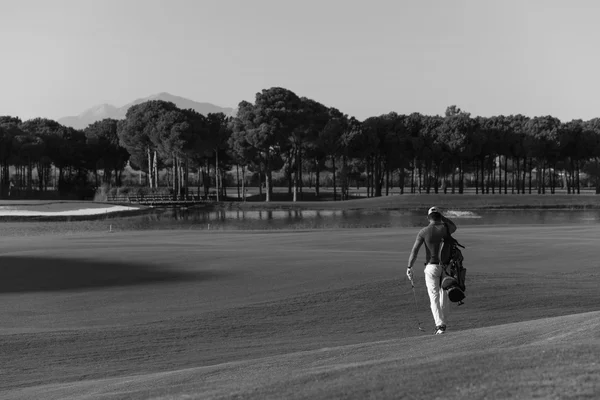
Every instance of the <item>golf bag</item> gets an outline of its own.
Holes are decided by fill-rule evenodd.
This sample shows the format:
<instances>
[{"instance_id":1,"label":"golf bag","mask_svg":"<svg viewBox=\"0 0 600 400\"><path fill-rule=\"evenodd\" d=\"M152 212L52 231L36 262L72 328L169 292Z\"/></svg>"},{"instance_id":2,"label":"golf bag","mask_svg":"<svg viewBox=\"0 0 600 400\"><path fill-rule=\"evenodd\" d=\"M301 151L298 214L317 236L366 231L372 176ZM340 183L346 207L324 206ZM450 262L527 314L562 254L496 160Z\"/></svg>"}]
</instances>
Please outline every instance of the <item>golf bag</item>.
<instances>
[{"instance_id":1,"label":"golf bag","mask_svg":"<svg viewBox=\"0 0 600 400\"><path fill-rule=\"evenodd\" d=\"M465 289L466 269L463 265L464 258L460 249L464 247L455 239L451 236L448 229L448 234L444 241L440 254L440 260L443 267L443 271L440 280L440 287L447 292L450 301L458 303L458 305L462 305L465 297Z\"/></svg>"}]
</instances>

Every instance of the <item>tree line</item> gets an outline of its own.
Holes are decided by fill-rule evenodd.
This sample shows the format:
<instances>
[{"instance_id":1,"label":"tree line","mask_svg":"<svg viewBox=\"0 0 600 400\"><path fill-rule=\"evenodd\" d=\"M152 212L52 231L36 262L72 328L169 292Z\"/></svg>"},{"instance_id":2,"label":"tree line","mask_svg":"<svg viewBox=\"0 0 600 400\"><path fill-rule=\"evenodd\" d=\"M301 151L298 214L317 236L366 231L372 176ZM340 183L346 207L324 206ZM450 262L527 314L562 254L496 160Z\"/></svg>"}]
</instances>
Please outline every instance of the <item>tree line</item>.
<instances>
[{"instance_id":1,"label":"tree line","mask_svg":"<svg viewBox=\"0 0 600 400\"><path fill-rule=\"evenodd\" d=\"M190 171L195 172L205 193L214 186L218 197L224 195L224 175L235 168L244 176L249 172L257 176L259 189L267 202L273 197L274 173L283 176L293 201L302 196L309 175L315 196L319 197L323 173L332 181L334 199L348 199L351 185L366 186L368 196L381 196L397 185L401 194L407 189L412 193L463 193L466 187L474 188L476 193L555 193L556 188L565 188L568 193L580 193L582 171L592 178L598 194L599 187L600 119L562 121L552 116L529 117L522 115L475 117L455 106L448 107L444 115L398 114L394 112L359 120L309 98L299 96L286 88L274 87L257 93L254 102L241 101L233 118L220 113L203 115L191 109L180 109L173 103L156 100L132 106L123 120L105 119L78 130L41 117L22 122L18 117L0 116L0 180L3 196L13 184L28 191L44 192L55 186L60 193L71 193L102 184L120 186L124 169L128 163L135 169L145 172L145 184L151 191L162 187L159 171L169 170L171 191L175 194L184 193L190 189Z\"/></svg>"}]
</instances>

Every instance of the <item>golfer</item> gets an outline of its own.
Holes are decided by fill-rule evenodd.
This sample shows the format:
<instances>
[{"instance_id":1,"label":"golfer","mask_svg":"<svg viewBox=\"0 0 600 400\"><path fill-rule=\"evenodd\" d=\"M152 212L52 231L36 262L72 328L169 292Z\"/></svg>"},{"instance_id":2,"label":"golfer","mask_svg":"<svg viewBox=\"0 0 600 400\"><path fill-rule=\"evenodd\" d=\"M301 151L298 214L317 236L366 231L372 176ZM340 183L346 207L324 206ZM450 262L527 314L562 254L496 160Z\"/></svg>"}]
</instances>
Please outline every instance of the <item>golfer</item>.
<instances>
[{"instance_id":1,"label":"golfer","mask_svg":"<svg viewBox=\"0 0 600 400\"><path fill-rule=\"evenodd\" d=\"M446 225L450 234L454 233L458 227L449 219L443 216L437 207L431 207L428 211L428 215L429 225L419 231L409 257L407 272L407 276L412 282L413 276L412 268L416 260L421 245L425 243L426 255L426 264L424 272L426 285L430 300L431 309L436 327L435 334L445 334L449 301L447 293L440 286L440 280L442 272L439 256L442 242L447 233Z\"/></svg>"}]
</instances>

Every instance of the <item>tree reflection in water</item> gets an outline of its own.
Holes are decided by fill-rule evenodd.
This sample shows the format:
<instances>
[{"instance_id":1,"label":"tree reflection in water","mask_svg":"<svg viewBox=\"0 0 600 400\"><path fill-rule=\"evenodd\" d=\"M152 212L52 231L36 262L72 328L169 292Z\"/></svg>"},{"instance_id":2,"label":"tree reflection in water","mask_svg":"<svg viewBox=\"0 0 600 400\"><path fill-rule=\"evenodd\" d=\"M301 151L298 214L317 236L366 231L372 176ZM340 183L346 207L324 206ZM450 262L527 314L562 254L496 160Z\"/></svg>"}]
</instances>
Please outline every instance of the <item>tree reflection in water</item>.
<instances>
[{"instance_id":1,"label":"tree reflection in water","mask_svg":"<svg viewBox=\"0 0 600 400\"><path fill-rule=\"evenodd\" d=\"M151 229L209 229L231 229L254 230L277 229L321 229L344 228L401 227L418 227L428 223L423 212L411 210L241 210L219 210L200 208L167 208L157 209L146 215L125 218L120 222L131 224L130 228L144 229L144 227ZM446 215L462 225L482 225L492 224L497 225L530 224L595 224L600 222L600 210L503 210L489 211L467 210L449 210Z\"/></svg>"}]
</instances>

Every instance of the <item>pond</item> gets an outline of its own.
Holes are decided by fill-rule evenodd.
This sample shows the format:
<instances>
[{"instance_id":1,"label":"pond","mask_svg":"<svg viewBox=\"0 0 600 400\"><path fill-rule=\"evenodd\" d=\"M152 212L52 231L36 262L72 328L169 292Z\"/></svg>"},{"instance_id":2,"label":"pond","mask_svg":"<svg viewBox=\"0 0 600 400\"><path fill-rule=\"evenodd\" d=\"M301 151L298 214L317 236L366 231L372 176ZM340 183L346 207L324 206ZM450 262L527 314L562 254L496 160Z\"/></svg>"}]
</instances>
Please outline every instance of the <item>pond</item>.
<instances>
[{"instance_id":1,"label":"pond","mask_svg":"<svg viewBox=\"0 0 600 400\"><path fill-rule=\"evenodd\" d=\"M247 230L296 229L368 228L397 227L418 227L427 223L426 216L421 212L405 210L270 210L263 211L253 210L210 210L202 208L191 208L185 209L168 208L152 210L149 214L132 217L115 219L114 223L129 225L129 229L190 229ZM459 211L447 210L446 216L455 220L457 224L465 225L548 224L595 224L600 222L600 210L505 210L483 211Z\"/></svg>"},{"instance_id":2,"label":"pond","mask_svg":"<svg viewBox=\"0 0 600 400\"><path fill-rule=\"evenodd\" d=\"M86 232L149 230L292 230L413 227L423 227L427 222L426 216L421 212L406 210L249 210L216 210L208 208L155 208L143 214L125 216L111 215L88 219L77 217L71 217L52 220L46 218L38 219L4 220L0 225L0 236L73 235ZM568 225L595 224L600 223L600 210L489 210L457 211L449 210L444 213L460 225L518 225L545 224Z\"/></svg>"}]
</instances>

